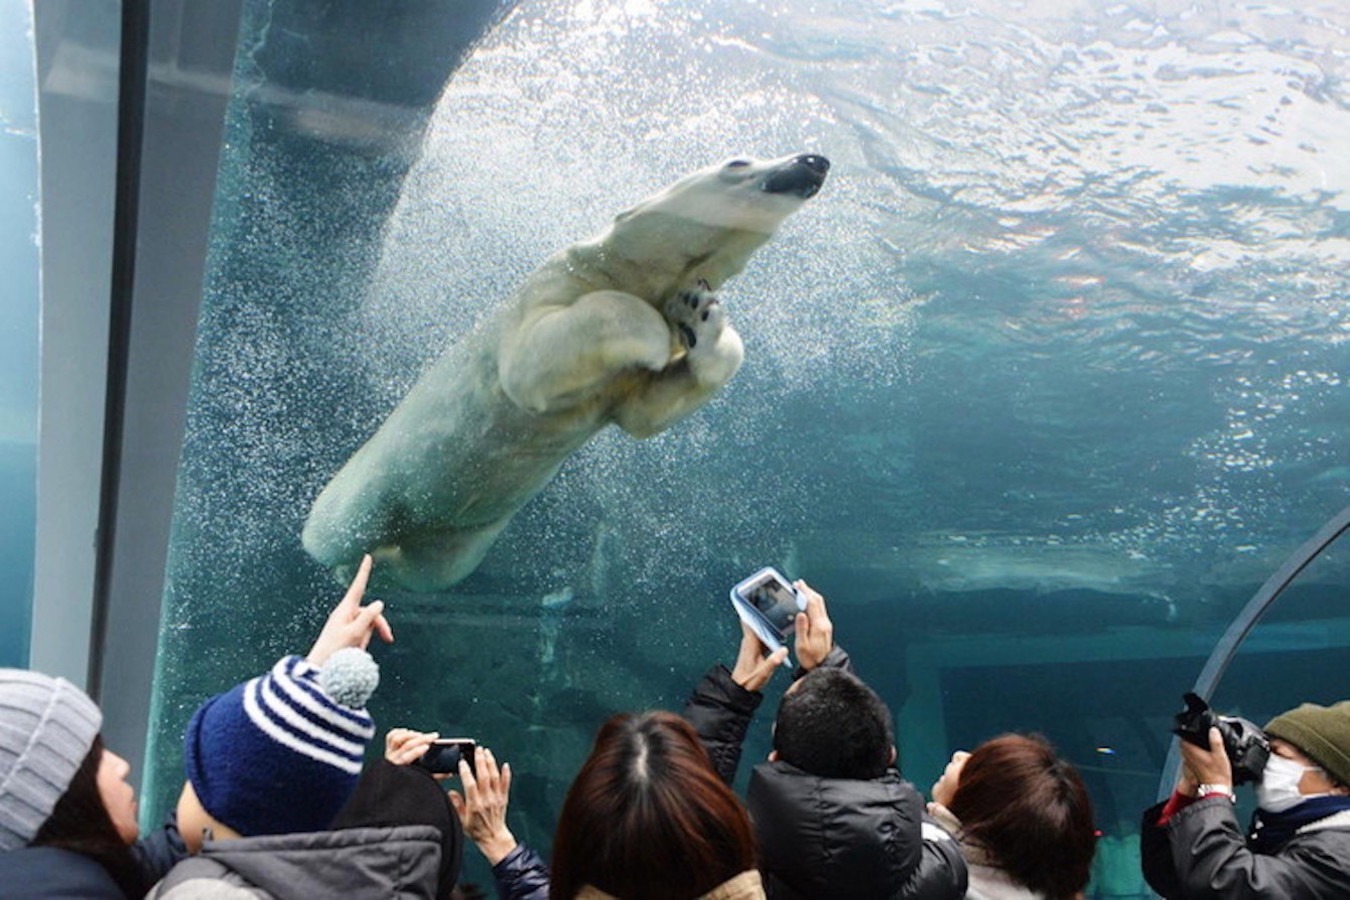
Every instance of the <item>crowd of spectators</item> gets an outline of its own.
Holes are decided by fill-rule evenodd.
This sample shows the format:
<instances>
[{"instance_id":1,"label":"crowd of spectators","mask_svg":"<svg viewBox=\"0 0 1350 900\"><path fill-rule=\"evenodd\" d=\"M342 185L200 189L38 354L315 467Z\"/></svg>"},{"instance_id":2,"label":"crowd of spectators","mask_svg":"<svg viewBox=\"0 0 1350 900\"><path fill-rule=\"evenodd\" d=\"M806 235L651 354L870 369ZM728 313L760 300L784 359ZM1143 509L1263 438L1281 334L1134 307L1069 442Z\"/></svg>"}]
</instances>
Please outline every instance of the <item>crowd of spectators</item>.
<instances>
[{"instance_id":1,"label":"crowd of spectators","mask_svg":"<svg viewBox=\"0 0 1350 900\"><path fill-rule=\"evenodd\" d=\"M379 682L379 668L366 649L373 637L394 640L380 601L361 605L371 563L368 557L306 656L286 656L266 672L204 702L184 733L185 778L178 803L159 827L142 835L127 763L103 745L98 705L70 682L26 670L0 669L0 894L9 898L154 898L158 900L256 900L260 898L446 898L472 896L475 889L458 884L466 841L484 854L503 900L714 900L862 898L933 900L1073 900L1086 896L1096 839L1091 801L1077 770L1037 734L1004 734L954 756L926 799L897 769L897 739L890 711L837 642L823 596L797 581L805 606L794 624L795 671L773 717L772 753L752 767L743 801L733 789L746 737L768 682L787 662L788 647L771 652L745 624L734 666L715 665L696 685L681 715L662 711L617 714L602 724L559 812L549 860L515 839L508 824L512 770L486 747L458 763L459 788L445 793L440 776L417 764L438 735L399 727L387 733L382 757L366 760L377 729L364 706ZM1250 832L1235 819L1232 768L1217 728L1207 748L1182 743L1183 768L1173 797L1144 814L1142 853L1147 882L1166 899L1292 900L1350 897L1350 700L1327 707L1303 704L1268 723L1271 758L1257 788L1258 810Z\"/></svg>"}]
</instances>

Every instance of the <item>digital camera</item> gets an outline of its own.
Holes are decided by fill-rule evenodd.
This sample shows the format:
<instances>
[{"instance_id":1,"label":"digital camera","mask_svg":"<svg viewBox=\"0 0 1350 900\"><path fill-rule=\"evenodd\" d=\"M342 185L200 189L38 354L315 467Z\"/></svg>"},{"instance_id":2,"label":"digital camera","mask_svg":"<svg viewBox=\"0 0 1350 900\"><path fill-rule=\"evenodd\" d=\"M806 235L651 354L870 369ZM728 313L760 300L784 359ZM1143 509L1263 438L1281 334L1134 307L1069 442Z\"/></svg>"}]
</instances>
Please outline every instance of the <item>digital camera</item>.
<instances>
[{"instance_id":1,"label":"digital camera","mask_svg":"<svg viewBox=\"0 0 1350 900\"><path fill-rule=\"evenodd\" d=\"M732 604L740 617L755 633L770 652L776 651L794 631L796 615L805 610L806 600L783 575L771 567L764 567L733 587L730 592Z\"/></svg>"},{"instance_id":2,"label":"digital camera","mask_svg":"<svg viewBox=\"0 0 1350 900\"><path fill-rule=\"evenodd\" d=\"M1234 783L1241 784L1260 780L1270 754L1269 740L1260 728L1247 719L1216 714L1204 699L1188 691L1183 697L1187 708L1175 715L1172 732L1184 740L1205 749L1209 748L1208 732L1211 727L1217 727L1223 740L1224 750L1231 764Z\"/></svg>"}]
</instances>

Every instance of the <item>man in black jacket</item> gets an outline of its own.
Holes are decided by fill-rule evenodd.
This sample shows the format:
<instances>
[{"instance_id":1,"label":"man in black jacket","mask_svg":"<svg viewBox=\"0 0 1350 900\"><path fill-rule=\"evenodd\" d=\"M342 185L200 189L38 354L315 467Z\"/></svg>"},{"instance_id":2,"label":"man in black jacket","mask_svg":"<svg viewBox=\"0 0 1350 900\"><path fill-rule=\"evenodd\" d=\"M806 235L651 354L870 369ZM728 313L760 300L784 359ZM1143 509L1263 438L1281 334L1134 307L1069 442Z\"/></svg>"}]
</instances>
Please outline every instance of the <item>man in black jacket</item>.
<instances>
[{"instance_id":1,"label":"man in black jacket","mask_svg":"<svg viewBox=\"0 0 1350 900\"><path fill-rule=\"evenodd\" d=\"M839 897L932 900L957 900L965 895L968 877L958 846L935 824L925 821L923 798L894 766L896 756L890 714L881 698L853 674L849 655L833 642L833 629L821 595L799 580L795 586L808 600L795 625L795 647L800 667L778 710L770 760L754 767L746 800L756 829L766 890L772 900L810 900ZM733 782L751 717L763 698L760 690L787 656L785 647L771 653L746 626L734 670L716 665L697 686L683 714L700 734L722 779Z\"/></svg>"}]
</instances>

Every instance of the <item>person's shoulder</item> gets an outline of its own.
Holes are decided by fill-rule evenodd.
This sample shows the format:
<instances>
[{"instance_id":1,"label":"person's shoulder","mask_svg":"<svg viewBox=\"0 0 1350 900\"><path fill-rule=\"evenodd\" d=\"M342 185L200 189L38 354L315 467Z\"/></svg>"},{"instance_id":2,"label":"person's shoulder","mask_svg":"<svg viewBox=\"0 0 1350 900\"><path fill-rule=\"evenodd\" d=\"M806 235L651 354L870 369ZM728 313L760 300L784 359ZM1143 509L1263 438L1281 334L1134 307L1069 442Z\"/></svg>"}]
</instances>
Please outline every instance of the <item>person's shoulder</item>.
<instances>
[{"instance_id":1,"label":"person's shoulder","mask_svg":"<svg viewBox=\"0 0 1350 900\"><path fill-rule=\"evenodd\" d=\"M237 895L242 888L237 884L230 883L231 874L228 868L207 855L186 858L172 868L147 896L147 900L186 900L192 898L232 897L231 890Z\"/></svg>"},{"instance_id":2,"label":"person's shoulder","mask_svg":"<svg viewBox=\"0 0 1350 900\"><path fill-rule=\"evenodd\" d=\"M1336 848L1338 852L1346 853L1346 869L1350 872L1350 853L1345 852L1350 849L1350 810L1345 810L1304 826L1292 837L1286 846L1312 846Z\"/></svg>"},{"instance_id":3,"label":"person's shoulder","mask_svg":"<svg viewBox=\"0 0 1350 900\"><path fill-rule=\"evenodd\" d=\"M107 871L94 859L76 852L59 848L41 846L37 847L25 847L0 853L0 884L4 884L4 896L10 900L37 900L41 898L86 898L90 900L124 900L124 895Z\"/></svg>"},{"instance_id":4,"label":"person's shoulder","mask_svg":"<svg viewBox=\"0 0 1350 900\"><path fill-rule=\"evenodd\" d=\"M1345 834L1350 834L1350 809L1345 809L1305 826L1300 833L1315 833L1321 831L1335 831Z\"/></svg>"},{"instance_id":5,"label":"person's shoulder","mask_svg":"<svg viewBox=\"0 0 1350 900\"><path fill-rule=\"evenodd\" d=\"M757 764L753 771L747 799L751 807L767 806L782 811L809 812L827 822L864 822L869 829L882 821L912 827L917 834L924 810L923 798L914 787L893 769L876 778L866 779L829 778L810 774L782 760Z\"/></svg>"},{"instance_id":6,"label":"person's shoulder","mask_svg":"<svg viewBox=\"0 0 1350 900\"><path fill-rule=\"evenodd\" d=\"M1311 867L1325 873L1335 873L1345 892L1342 896L1350 896L1350 817L1339 814L1304 827L1272 854L1292 865Z\"/></svg>"},{"instance_id":7,"label":"person's shoulder","mask_svg":"<svg viewBox=\"0 0 1350 900\"><path fill-rule=\"evenodd\" d=\"M202 873L199 877L188 877L170 884L159 885L145 900L257 900L264 895L256 890L228 880Z\"/></svg>"}]
</instances>

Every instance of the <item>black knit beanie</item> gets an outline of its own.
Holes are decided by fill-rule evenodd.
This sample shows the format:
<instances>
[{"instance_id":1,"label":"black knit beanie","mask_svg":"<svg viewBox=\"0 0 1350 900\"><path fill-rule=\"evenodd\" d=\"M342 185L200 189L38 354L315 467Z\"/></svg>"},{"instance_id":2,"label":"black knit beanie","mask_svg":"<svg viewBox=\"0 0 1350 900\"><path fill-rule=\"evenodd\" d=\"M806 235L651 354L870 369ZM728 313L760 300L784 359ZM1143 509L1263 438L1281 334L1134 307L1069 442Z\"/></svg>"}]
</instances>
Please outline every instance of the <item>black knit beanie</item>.
<instances>
[{"instance_id":1,"label":"black knit beanie","mask_svg":"<svg viewBox=\"0 0 1350 900\"><path fill-rule=\"evenodd\" d=\"M461 871L464 836L459 818L450 806L444 791L428 770L414 765L396 765L380 758L366 765L354 792L331 826L333 830L362 827L393 827L409 825L431 825L441 832L441 853L437 898L450 898Z\"/></svg>"}]
</instances>

